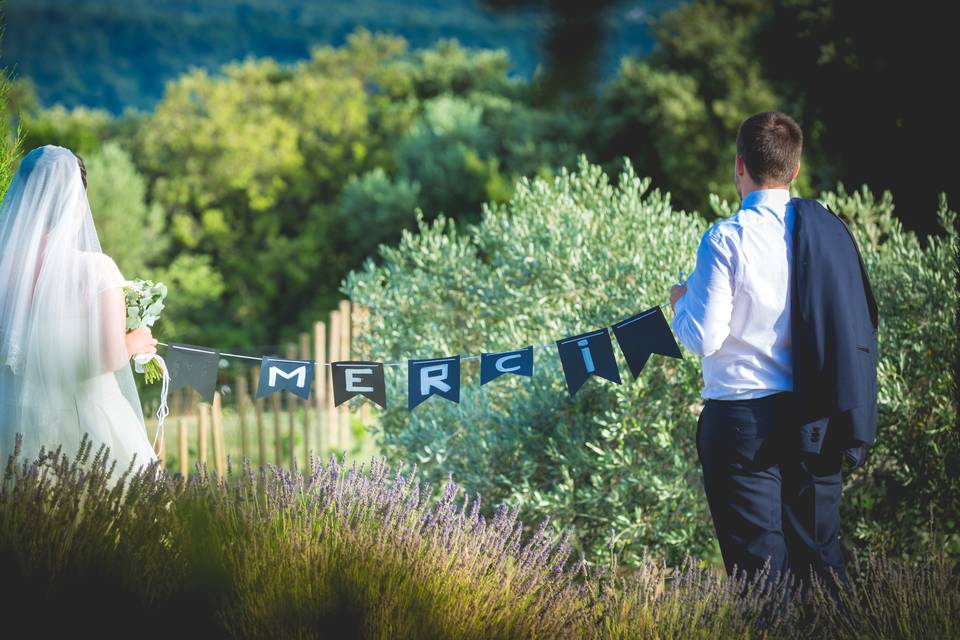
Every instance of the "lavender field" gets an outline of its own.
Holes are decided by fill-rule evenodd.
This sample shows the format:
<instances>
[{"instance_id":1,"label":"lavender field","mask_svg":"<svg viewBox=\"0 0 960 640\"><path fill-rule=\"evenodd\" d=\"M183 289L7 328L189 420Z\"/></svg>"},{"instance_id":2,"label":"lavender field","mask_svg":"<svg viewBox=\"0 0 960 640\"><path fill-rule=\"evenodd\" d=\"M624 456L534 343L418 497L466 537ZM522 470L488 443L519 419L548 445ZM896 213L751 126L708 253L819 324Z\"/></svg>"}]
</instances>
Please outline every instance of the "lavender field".
<instances>
[{"instance_id":1,"label":"lavender field","mask_svg":"<svg viewBox=\"0 0 960 640\"><path fill-rule=\"evenodd\" d=\"M422 485L416 467L391 469L380 458L359 467L338 459L315 460L303 474L272 467L233 466L222 480L200 471L188 480L152 466L133 473L108 466L105 449L94 452L86 441L76 461L54 451L33 460L8 460L0 490L0 572L5 582L6 631L92 633L102 636L288 638L784 638L956 637L960 630L960 577L944 556L934 550L924 562L909 564L877 555L860 558L852 566L853 582L836 605L818 584L806 600L791 594L791 584L766 585L727 579L693 559L671 568L651 557L629 573L616 565L588 566L571 547L570 536L550 540L546 522L524 527L513 508L485 506L480 496L465 496L452 478L441 488Z\"/></svg>"}]
</instances>

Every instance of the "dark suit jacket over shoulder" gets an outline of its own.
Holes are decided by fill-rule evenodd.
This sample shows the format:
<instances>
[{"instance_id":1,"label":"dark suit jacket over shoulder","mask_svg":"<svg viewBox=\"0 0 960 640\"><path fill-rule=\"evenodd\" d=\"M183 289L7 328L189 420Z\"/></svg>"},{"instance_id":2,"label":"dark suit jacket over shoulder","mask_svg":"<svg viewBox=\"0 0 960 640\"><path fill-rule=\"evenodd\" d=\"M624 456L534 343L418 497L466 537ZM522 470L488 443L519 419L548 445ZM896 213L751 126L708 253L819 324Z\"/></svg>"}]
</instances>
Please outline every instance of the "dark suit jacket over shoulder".
<instances>
[{"instance_id":1,"label":"dark suit jacket over shoulder","mask_svg":"<svg viewBox=\"0 0 960 640\"><path fill-rule=\"evenodd\" d=\"M862 445L871 445L875 442L877 419L877 345L878 315L877 306L859 249L845 222L814 199L794 198L795 216L791 284L791 329L794 387L801 419L800 444L802 451L819 452L829 428L831 442L840 449L857 452L852 456L858 465L862 460Z\"/></svg>"}]
</instances>

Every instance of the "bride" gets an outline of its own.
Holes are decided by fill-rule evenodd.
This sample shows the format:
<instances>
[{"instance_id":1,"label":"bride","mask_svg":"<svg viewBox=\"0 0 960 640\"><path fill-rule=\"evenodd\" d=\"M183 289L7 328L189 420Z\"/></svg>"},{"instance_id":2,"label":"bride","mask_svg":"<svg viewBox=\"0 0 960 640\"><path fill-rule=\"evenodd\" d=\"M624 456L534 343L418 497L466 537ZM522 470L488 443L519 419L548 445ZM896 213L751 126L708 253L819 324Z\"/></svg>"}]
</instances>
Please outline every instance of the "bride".
<instances>
[{"instance_id":1,"label":"bride","mask_svg":"<svg viewBox=\"0 0 960 640\"><path fill-rule=\"evenodd\" d=\"M81 160L68 149L49 145L34 149L25 156L0 206L0 470L14 451L16 433L22 434L21 459L35 460L42 446L51 452L59 446L72 459L78 451L83 433L88 432L93 454L105 443L117 463L114 478L135 460L136 468L157 458L146 433L144 418L128 360L136 353L154 353L156 342L147 328L126 333L125 281L113 259L102 253L86 195L86 175Z\"/></svg>"}]
</instances>

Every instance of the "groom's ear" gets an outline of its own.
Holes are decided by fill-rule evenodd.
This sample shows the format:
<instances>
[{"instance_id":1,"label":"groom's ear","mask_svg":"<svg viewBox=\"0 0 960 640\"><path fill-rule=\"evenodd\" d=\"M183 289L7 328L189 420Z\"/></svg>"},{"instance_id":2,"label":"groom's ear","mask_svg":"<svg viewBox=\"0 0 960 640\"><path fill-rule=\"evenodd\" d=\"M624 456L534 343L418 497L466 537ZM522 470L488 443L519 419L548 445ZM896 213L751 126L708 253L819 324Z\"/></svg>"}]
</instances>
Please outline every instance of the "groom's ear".
<instances>
[{"instance_id":1,"label":"groom's ear","mask_svg":"<svg viewBox=\"0 0 960 640\"><path fill-rule=\"evenodd\" d=\"M746 169L745 163L743 157L737 154L735 163L736 173L739 176L744 176Z\"/></svg>"}]
</instances>

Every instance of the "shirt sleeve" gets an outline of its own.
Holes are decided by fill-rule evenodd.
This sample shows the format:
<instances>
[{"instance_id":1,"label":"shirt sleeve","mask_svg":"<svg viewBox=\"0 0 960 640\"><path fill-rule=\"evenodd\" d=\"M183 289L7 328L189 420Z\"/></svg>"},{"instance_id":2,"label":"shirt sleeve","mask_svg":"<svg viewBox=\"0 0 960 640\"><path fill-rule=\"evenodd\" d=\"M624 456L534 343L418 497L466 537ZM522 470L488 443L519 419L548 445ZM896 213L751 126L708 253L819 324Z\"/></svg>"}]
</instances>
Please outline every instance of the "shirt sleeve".
<instances>
[{"instance_id":1,"label":"shirt sleeve","mask_svg":"<svg viewBox=\"0 0 960 640\"><path fill-rule=\"evenodd\" d=\"M708 231L702 238L698 250L695 268L687 280L687 292L675 303L675 315L671 325L679 340L691 351L702 357L710 355L718 350L730 333L730 325L733 303L735 268L732 254L721 240Z\"/></svg>"}]
</instances>

